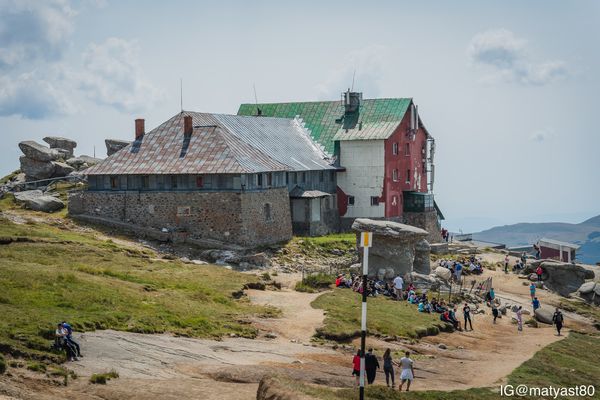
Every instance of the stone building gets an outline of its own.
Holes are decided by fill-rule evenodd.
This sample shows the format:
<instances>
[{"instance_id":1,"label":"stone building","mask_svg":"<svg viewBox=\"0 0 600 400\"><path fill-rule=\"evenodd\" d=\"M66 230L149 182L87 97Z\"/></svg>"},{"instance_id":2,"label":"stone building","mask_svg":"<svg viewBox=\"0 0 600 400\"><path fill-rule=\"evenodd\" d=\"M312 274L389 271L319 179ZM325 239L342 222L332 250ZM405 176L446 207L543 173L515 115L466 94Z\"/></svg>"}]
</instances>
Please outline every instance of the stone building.
<instances>
[{"instance_id":1,"label":"stone building","mask_svg":"<svg viewBox=\"0 0 600 400\"><path fill-rule=\"evenodd\" d=\"M293 232L300 234L326 234L339 228L336 192L336 168L326 154L313 142L305 128L295 119L255 117L189 112L181 112L146 134L143 119L136 120L135 140L87 171L89 188L85 191L71 195L69 203L69 214L108 224L126 225L134 229L165 234L171 239L194 242L221 242L249 247L289 240Z\"/></svg>"},{"instance_id":2,"label":"stone building","mask_svg":"<svg viewBox=\"0 0 600 400\"><path fill-rule=\"evenodd\" d=\"M429 232L428 241L441 242L441 221L443 216L433 197L435 142L420 118L417 106L411 98L363 99L361 93L346 91L339 101L298 102L259 104L241 104L237 115L259 115L272 117L299 118L310 133L312 138L339 165L337 198L342 228L348 230L355 218L370 218L391 220L417 226Z\"/></svg>"}]
</instances>

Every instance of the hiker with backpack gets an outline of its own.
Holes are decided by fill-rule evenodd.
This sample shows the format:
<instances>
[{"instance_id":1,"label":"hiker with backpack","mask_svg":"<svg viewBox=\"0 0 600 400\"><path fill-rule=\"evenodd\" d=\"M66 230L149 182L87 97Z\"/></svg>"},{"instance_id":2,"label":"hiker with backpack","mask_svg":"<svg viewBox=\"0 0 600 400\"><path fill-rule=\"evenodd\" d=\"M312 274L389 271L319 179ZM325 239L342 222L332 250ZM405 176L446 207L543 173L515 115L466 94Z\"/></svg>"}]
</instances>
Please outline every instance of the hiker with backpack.
<instances>
[{"instance_id":1,"label":"hiker with backpack","mask_svg":"<svg viewBox=\"0 0 600 400\"><path fill-rule=\"evenodd\" d=\"M564 319L563 315L559 309L560 308L556 308L555 312L552 319L553 323L556 327L558 336L562 336L560 332L563 326Z\"/></svg>"}]
</instances>

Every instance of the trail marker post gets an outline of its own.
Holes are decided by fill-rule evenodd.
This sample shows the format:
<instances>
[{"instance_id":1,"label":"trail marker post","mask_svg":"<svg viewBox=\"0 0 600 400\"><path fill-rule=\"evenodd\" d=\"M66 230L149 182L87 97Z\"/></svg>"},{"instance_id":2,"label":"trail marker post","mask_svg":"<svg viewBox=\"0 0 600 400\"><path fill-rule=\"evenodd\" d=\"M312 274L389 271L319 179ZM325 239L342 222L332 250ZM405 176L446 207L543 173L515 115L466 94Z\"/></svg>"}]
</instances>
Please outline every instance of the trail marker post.
<instances>
[{"instance_id":1,"label":"trail marker post","mask_svg":"<svg viewBox=\"0 0 600 400\"><path fill-rule=\"evenodd\" d=\"M364 400L365 378L365 365L366 343L366 331L367 309L367 286L368 266L369 248L372 244L372 232L361 232L360 245L363 249L363 258L362 303L361 330L361 349L360 372L360 400Z\"/></svg>"}]
</instances>

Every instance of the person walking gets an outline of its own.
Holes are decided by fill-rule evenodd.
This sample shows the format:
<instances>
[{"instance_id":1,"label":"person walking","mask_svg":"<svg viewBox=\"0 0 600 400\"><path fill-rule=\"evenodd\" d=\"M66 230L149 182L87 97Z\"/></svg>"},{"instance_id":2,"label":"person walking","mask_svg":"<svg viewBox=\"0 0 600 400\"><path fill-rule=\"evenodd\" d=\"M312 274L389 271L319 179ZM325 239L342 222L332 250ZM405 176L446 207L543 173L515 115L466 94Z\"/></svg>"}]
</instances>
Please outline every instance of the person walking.
<instances>
[{"instance_id":1,"label":"person walking","mask_svg":"<svg viewBox=\"0 0 600 400\"><path fill-rule=\"evenodd\" d=\"M400 378L401 382L399 386L399 391L402 391L403 386L406 381L407 387L406 391L409 391L412 382L415 378L414 369L414 363L412 359L410 359L410 351L405 351L405 357L401 358L400 362L401 372Z\"/></svg>"},{"instance_id":2,"label":"person walking","mask_svg":"<svg viewBox=\"0 0 600 400\"><path fill-rule=\"evenodd\" d=\"M493 325L494 324L496 324L496 321L498 317L499 313L499 312L496 306L494 305L492 305Z\"/></svg>"},{"instance_id":3,"label":"person walking","mask_svg":"<svg viewBox=\"0 0 600 400\"><path fill-rule=\"evenodd\" d=\"M360 368L361 354L361 350L358 350L356 355L354 355L353 360L353 370L352 375L355 376L356 382L356 384L357 388L360 384Z\"/></svg>"},{"instance_id":4,"label":"person walking","mask_svg":"<svg viewBox=\"0 0 600 400\"><path fill-rule=\"evenodd\" d=\"M470 314L471 310L469 305L466 302L463 308L464 324L464 328L466 332L467 330L467 321L469 325L471 329L472 330L473 330L471 318Z\"/></svg>"},{"instance_id":5,"label":"person walking","mask_svg":"<svg viewBox=\"0 0 600 400\"><path fill-rule=\"evenodd\" d=\"M526 252L523 252L521 258L521 262L523 266L523 268L525 268L527 260L527 257Z\"/></svg>"},{"instance_id":6,"label":"person walking","mask_svg":"<svg viewBox=\"0 0 600 400\"><path fill-rule=\"evenodd\" d=\"M537 297L535 297L532 302L533 309L534 313L536 309L540 308L540 302Z\"/></svg>"},{"instance_id":7,"label":"person walking","mask_svg":"<svg viewBox=\"0 0 600 400\"><path fill-rule=\"evenodd\" d=\"M542 265L538 266L536 270L537 278L538 282L541 282L542 280L542 278L543 270L541 266Z\"/></svg>"},{"instance_id":8,"label":"person walking","mask_svg":"<svg viewBox=\"0 0 600 400\"><path fill-rule=\"evenodd\" d=\"M534 282L531 282L529 289L530 290L530 294L532 301L536 296L536 286Z\"/></svg>"},{"instance_id":9,"label":"person walking","mask_svg":"<svg viewBox=\"0 0 600 400\"><path fill-rule=\"evenodd\" d=\"M457 282L460 282L462 270L463 269L463 265L459 262L458 261L455 265L455 269L456 279Z\"/></svg>"},{"instance_id":10,"label":"person walking","mask_svg":"<svg viewBox=\"0 0 600 400\"><path fill-rule=\"evenodd\" d=\"M506 275L508 273L509 259L508 253L505 257L504 262L504 271Z\"/></svg>"},{"instance_id":11,"label":"person walking","mask_svg":"<svg viewBox=\"0 0 600 400\"><path fill-rule=\"evenodd\" d=\"M389 388L390 386L390 376L391 378L391 387L394 388L395 386L395 376L393 366L393 361L390 348L387 348L383 355L383 361L384 365L383 367L386 379L386 383Z\"/></svg>"},{"instance_id":12,"label":"person walking","mask_svg":"<svg viewBox=\"0 0 600 400\"><path fill-rule=\"evenodd\" d=\"M517 328L520 333L523 329L522 316L522 306L519 306L516 312L517 324Z\"/></svg>"},{"instance_id":13,"label":"person walking","mask_svg":"<svg viewBox=\"0 0 600 400\"><path fill-rule=\"evenodd\" d=\"M564 318L562 312L558 309L560 308L556 308L552 321L553 321L553 325L555 325L557 330L557 336L562 336L560 332L563 326Z\"/></svg>"},{"instance_id":14,"label":"person walking","mask_svg":"<svg viewBox=\"0 0 600 400\"><path fill-rule=\"evenodd\" d=\"M395 295L396 293L396 299L398 300L402 300L403 298L402 291L404 282L402 277L399 275L393 280Z\"/></svg>"},{"instance_id":15,"label":"person walking","mask_svg":"<svg viewBox=\"0 0 600 400\"><path fill-rule=\"evenodd\" d=\"M373 350L371 347L365 357L365 371L367 376L367 380L368 384L373 384L375 379L377 370L380 366L376 356L373 354Z\"/></svg>"}]
</instances>

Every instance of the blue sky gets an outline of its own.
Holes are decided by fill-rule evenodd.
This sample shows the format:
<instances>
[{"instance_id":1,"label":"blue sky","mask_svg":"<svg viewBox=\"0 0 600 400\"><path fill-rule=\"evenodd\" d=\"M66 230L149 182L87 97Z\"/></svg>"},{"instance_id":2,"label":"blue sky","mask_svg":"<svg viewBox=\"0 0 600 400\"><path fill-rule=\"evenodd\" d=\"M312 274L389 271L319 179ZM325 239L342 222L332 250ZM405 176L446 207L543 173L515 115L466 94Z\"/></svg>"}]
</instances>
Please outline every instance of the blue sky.
<instances>
[{"instance_id":1,"label":"blue sky","mask_svg":"<svg viewBox=\"0 0 600 400\"><path fill-rule=\"evenodd\" d=\"M355 87L367 97L414 97L427 128L437 139L435 192L449 228L465 232L513 222L555 220L577 222L600 213L600 153L600 137L596 123L597 96L600 91L600 1L376 1L301 1L196 1L148 2L98 0L72 1L0 0L0 130L4 144L0 148L0 176L18 168L19 140L38 139L51 134L70 137L78 141L77 154L105 156L104 138L132 139L135 118L143 117L148 130L179 111L179 78L183 78L184 109L235 114L239 103L254 101L253 84L260 102L335 99L351 84L353 71L357 71Z\"/></svg>"}]
</instances>

